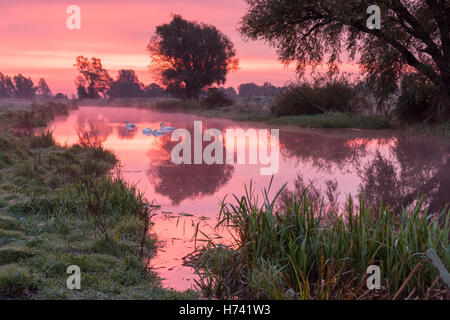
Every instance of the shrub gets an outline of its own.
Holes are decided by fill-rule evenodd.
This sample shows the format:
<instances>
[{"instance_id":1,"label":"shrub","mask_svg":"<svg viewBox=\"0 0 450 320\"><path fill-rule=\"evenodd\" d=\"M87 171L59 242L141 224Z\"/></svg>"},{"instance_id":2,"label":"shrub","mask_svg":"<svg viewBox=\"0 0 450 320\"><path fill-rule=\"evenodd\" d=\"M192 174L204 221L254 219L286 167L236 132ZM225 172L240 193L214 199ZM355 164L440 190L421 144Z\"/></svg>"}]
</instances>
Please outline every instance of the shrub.
<instances>
[{"instance_id":1,"label":"shrub","mask_svg":"<svg viewBox=\"0 0 450 320\"><path fill-rule=\"evenodd\" d=\"M404 78L401 83L401 94L398 100L396 110L396 114L399 120L405 123L414 123L423 122L430 118L432 118L437 99L437 93L436 89L431 82L417 75L413 74Z\"/></svg>"},{"instance_id":2,"label":"shrub","mask_svg":"<svg viewBox=\"0 0 450 320\"><path fill-rule=\"evenodd\" d=\"M216 88L209 88L207 92L207 96L204 100L204 102L207 106L209 108L214 108L228 106L233 104L233 101L227 97L225 93Z\"/></svg>"},{"instance_id":3,"label":"shrub","mask_svg":"<svg viewBox=\"0 0 450 320\"><path fill-rule=\"evenodd\" d=\"M282 94L278 96L276 101L271 110L272 114L278 117L282 116L306 114L317 114L329 111L347 112L352 111L353 101L355 97L355 89L345 80L334 80L336 81L321 83L296 85L292 85L285 88Z\"/></svg>"}]
</instances>

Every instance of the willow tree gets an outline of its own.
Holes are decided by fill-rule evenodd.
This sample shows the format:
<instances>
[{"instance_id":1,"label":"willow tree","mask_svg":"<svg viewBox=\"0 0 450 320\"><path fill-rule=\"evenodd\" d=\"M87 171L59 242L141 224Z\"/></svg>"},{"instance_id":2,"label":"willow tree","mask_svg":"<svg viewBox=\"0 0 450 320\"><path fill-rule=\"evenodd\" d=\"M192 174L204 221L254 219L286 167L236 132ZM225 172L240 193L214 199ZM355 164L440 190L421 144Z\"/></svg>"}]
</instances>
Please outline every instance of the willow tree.
<instances>
[{"instance_id":1,"label":"willow tree","mask_svg":"<svg viewBox=\"0 0 450 320\"><path fill-rule=\"evenodd\" d=\"M227 73L237 68L238 62L233 44L227 36L211 25L185 20L180 15L174 15L170 23L158 26L147 48L151 56L151 62L150 69L157 74L161 83L168 88L173 88L183 92L186 97L195 99L199 98L200 91L205 87L215 84L219 85L225 83Z\"/></svg>"},{"instance_id":2,"label":"willow tree","mask_svg":"<svg viewBox=\"0 0 450 320\"><path fill-rule=\"evenodd\" d=\"M248 11L241 21L240 30L249 39L263 39L278 49L280 59L286 63L296 62L298 71L302 74L307 66L315 67L324 63L328 64L331 71L337 70L344 57L358 60L361 68L368 78L378 84L378 88L394 88L405 75L413 73L420 75L432 84L439 92L434 111L440 115L450 110L450 0L444 0L269 0L246 0L249 6ZM377 5L381 10L381 19L380 28L368 28L367 21L373 12L367 13L370 5Z\"/></svg>"}]
</instances>

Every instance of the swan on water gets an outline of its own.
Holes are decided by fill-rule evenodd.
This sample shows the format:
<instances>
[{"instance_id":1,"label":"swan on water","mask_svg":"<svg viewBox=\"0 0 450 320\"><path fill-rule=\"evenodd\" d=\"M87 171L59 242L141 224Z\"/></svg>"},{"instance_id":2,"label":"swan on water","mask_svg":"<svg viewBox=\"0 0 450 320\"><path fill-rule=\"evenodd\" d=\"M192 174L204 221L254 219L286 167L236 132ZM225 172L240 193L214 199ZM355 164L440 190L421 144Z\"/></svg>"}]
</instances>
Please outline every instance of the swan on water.
<instances>
[{"instance_id":1,"label":"swan on water","mask_svg":"<svg viewBox=\"0 0 450 320\"><path fill-rule=\"evenodd\" d=\"M142 131L144 135L148 136L152 134L152 129L146 128L147 129L143 129L143 131Z\"/></svg>"},{"instance_id":2,"label":"swan on water","mask_svg":"<svg viewBox=\"0 0 450 320\"><path fill-rule=\"evenodd\" d=\"M165 125L162 121L160 124L161 131L173 131L176 129L172 127L165 127Z\"/></svg>"},{"instance_id":3,"label":"swan on water","mask_svg":"<svg viewBox=\"0 0 450 320\"><path fill-rule=\"evenodd\" d=\"M128 123L127 119L125 122L126 124L126 128L129 129L136 129L136 125L132 123Z\"/></svg>"},{"instance_id":4,"label":"swan on water","mask_svg":"<svg viewBox=\"0 0 450 320\"><path fill-rule=\"evenodd\" d=\"M162 135L165 133L163 131L157 130L153 130L152 133L154 135Z\"/></svg>"},{"instance_id":5,"label":"swan on water","mask_svg":"<svg viewBox=\"0 0 450 320\"><path fill-rule=\"evenodd\" d=\"M143 129L143 131L142 131L144 135L149 136L151 135L156 136L160 136L164 134L165 133L159 130L153 130L149 128L145 128L147 129Z\"/></svg>"}]
</instances>

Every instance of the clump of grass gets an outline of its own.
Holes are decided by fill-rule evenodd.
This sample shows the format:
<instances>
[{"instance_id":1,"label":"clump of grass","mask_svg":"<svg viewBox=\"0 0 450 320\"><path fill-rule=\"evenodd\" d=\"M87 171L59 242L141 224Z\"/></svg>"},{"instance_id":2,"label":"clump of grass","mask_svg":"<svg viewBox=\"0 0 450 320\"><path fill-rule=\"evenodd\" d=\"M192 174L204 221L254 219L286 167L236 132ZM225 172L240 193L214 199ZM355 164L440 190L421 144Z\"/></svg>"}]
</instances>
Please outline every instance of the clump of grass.
<instances>
[{"instance_id":1,"label":"clump of grass","mask_svg":"<svg viewBox=\"0 0 450 320\"><path fill-rule=\"evenodd\" d=\"M32 135L30 139L30 148L47 148L52 146L56 144L55 143L51 130L47 130L45 131L39 135Z\"/></svg>"},{"instance_id":2,"label":"clump of grass","mask_svg":"<svg viewBox=\"0 0 450 320\"><path fill-rule=\"evenodd\" d=\"M125 263L120 266L113 271L112 276L114 280L122 285L126 286L130 286L138 284L144 281L149 279L152 275L142 264L138 259L131 257L125 259Z\"/></svg>"},{"instance_id":3,"label":"clump of grass","mask_svg":"<svg viewBox=\"0 0 450 320\"><path fill-rule=\"evenodd\" d=\"M11 156L5 153L1 153L0 156L0 167L5 167L10 166L13 162Z\"/></svg>"},{"instance_id":4,"label":"clump of grass","mask_svg":"<svg viewBox=\"0 0 450 320\"><path fill-rule=\"evenodd\" d=\"M301 197L292 199L287 203L283 212L278 212L275 202L281 191L270 201L266 190L264 194L264 204L259 206L251 186L243 197L234 196L235 203L223 203L217 227L230 227L234 242L226 245L210 239L205 246L192 256L192 260L200 276L199 286L205 293L219 297L269 298L280 299L292 298L303 299L378 299L407 298L444 298L448 291L443 283L436 281L438 274L423 253L432 247L447 266L450 262L449 243L450 219L449 210L445 208L440 215L429 214L420 201L413 211L393 212L383 205L376 213L367 207L362 198L358 209L355 208L350 197L346 212L323 211L323 207L310 202L305 192ZM382 289L369 291L366 286L366 270L369 265L378 265L382 272Z\"/></svg>"},{"instance_id":5,"label":"clump of grass","mask_svg":"<svg viewBox=\"0 0 450 320\"><path fill-rule=\"evenodd\" d=\"M17 265L8 265L6 266L0 266L0 297L15 298L26 298L36 291L38 286L38 281L32 276L28 270Z\"/></svg>"},{"instance_id":6,"label":"clump of grass","mask_svg":"<svg viewBox=\"0 0 450 320\"><path fill-rule=\"evenodd\" d=\"M32 255L33 254L26 249L19 247L9 246L11 247L5 246L0 248L0 265L3 265L8 264L13 262L17 262L31 257Z\"/></svg>"}]
</instances>

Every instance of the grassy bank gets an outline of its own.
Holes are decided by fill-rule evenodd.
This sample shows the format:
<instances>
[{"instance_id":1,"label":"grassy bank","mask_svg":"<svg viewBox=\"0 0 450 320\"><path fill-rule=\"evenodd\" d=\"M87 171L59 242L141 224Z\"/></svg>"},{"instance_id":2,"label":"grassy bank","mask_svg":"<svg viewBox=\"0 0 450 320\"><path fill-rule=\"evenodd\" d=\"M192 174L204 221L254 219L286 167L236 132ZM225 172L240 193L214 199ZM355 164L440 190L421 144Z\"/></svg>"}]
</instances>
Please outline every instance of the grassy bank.
<instances>
[{"instance_id":1,"label":"grassy bank","mask_svg":"<svg viewBox=\"0 0 450 320\"><path fill-rule=\"evenodd\" d=\"M199 285L205 295L221 298L322 299L449 299L449 290L438 276L438 272L427 259L424 254L427 249L433 248L446 266L450 264L449 240L450 218L448 207L439 215L430 214L419 202L413 211L393 212L387 207L382 207L379 212L374 212L362 203L359 208L355 207L350 199L345 212L327 213L304 196L283 205L283 213L277 209L276 198L270 201L266 192L264 196L265 202L260 207L256 203L256 198L250 187L244 197L234 197L234 201L223 205L217 228L229 228L234 240L231 244L226 245L216 240L210 240L192 256L191 262L195 265L200 276ZM369 265L378 265L381 270L381 290L369 290L366 285L367 276L366 271Z\"/></svg>"},{"instance_id":2,"label":"grassy bank","mask_svg":"<svg viewBox=\"0 0 450 320\"><path fill-rule=\"evenodd\" d=\"M179 293L161 288L158 276L147 268L147 262L155 252L157 239L148 232L151 225L149 218L154 209L137 189L123 181L118 174L110 174L117 164L117 158L87 135L81 135L80 142L70 148L56 145L50 132L34 133L35 129L43 126L55 116L67 114L75 106L61 102L22 103L4 102L0 108L0 124L2 128L0 139L0 299L166 299L196 297L192 292ZM78 265L81 270L81 290L69 290L65 282L69 276L66 272L69 265Z\"/></svg>"},{"instance_id":3,"label":"grassy bank","mask_svg":"<svg viewBox=\"0 0 450 320\"><path fill-rule=\"evenodd\" d=\"M270 113L270 103L259 97L253 98L238 98L234 105L212 109L207 107L201 100L159 99L144 99L140 98L130 99L98 100L84 100L80 102L81 105L102 106L114 106L135 107L166 112L176 112L192 114L208 117L231 119L237 121L253 121L262 122L279 125L291 125L306 128L347 128L370 129L383 129L392 128L392 124L389 119L377 116L370 116L335 112L313 115L290 116L276 117Z\"/></svg>"},{"instance_id":4,"label":"grassy bank","mask_svg":"<svg viewBox=\"0 0 450 320\"><path fill-rule=\"evenodd\" d=\"M450 125L448 122L437 124L426 124L406 125L385 117L373 115L366 115L354 113L328 112L321 114L285 116L277 117L270 113L270 106L274 99L270 97L255 97L253 98L237 98L234 104L230 106L211 109L206 106L201 100L186 100L163 98L165 99L152 99L140 98L107 100L95 99L81 100L80 104L84 106L111 106L134 107L155 110L165 112L175 112L191 114L207 117L230 119L237 121L250 121L263 122L275 125L287 125L304 128L318 128L343 129L348 128L373 130L386 129L396 129L401 134L429 136L447 139L450 135Z\"/></svg>"}]
</instances>

